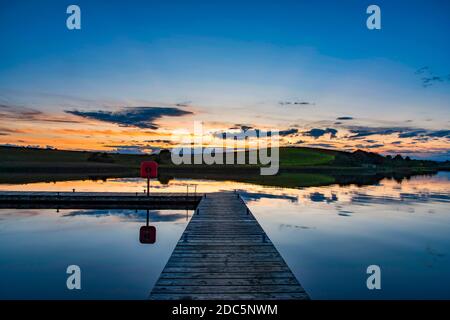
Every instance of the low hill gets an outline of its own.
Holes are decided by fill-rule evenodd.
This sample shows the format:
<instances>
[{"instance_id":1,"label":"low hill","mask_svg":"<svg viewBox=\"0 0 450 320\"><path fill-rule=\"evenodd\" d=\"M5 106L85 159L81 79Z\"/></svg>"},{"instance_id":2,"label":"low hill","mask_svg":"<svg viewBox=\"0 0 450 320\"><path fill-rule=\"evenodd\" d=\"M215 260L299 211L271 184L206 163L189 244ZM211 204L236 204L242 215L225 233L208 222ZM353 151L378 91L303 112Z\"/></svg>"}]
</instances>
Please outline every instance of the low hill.
<instances>
[{"instance_id":1,"label":"low hill","mask_svg":"<svg viewBox=\"0 0 450 320\"><path fill-rule=\"evenodd\" d=\"M280 174L276 177L260 177L260 164L252 165L175 165L171 162L170 151L164 150L158 155L137 155L110 153L82 151L71 151L48 149L12 147L0 147L0 183L18 183L40 181L50 181L95 178L118 177L138 177L140 162L147 160L154 160L159 162L161 179L169 179L175 177L212 179L219 180L228 179L252 182L255 180L272 185L284 185L298 174L302 174L302 183L311 179L311 174L316 175L319 182L330 181L329 176L356 175L392 172L402 170L412 173L416 172L420 173L441 169L448 170L450 164L425 161L412 160L408 158L384 156L359 150L352 153L325 149L289 147L280 147ZM249 155L247 151L244 155L248 161Z\"/></svg>"},{"instance_id":2,"label":"low hill","mask_svg":"<svg viewBox=\"0 0 450 320\"><path fill-rule=\"evenodd\" d=\"M114 166L130 168L138 168L141 162L147 160L154 160L158 162L163 166L174 166L170 159L170 151L164 150L158 155L140 155L82 151L74 151L20 147L10 147L0 146L0 167L19 167L23 168L28 167L52 167L72 165L89 166L93 167L98 166ZM404 158L399 155L395 157L383 156L375 153L358 150L354 152L347 152L334 150L302 147L281 147L279 151L281 167L290 168L316 166L343 166L358 167L371 165L386 166L403 166L408 167L415 166L419 167L436 166L448 166L448 161L445 163L439 163L434 161L416 160L412 160L408 157ZM245 152L246 163L248 163L248 152ZM235 153L235 160L238 156Z\"/></svg>"},{"instance_id":3,"label":"low hill","mask_svg":"<svg viewBox=\"0 0 450 320\"><path fill-rule=\"evenodd\" d=\"M111 153L94 152L84 151L72 151L52 149L9 147L2 147L0 149L0 164L10 163L14 163L23 165L29 163L37 164L38 163L42 164L57 165L65 163L113 163L117 165L128 165L138 166L142 160L149 159L149 158L154 159L155 155L135 155Z\"/></svg>"}]
</instances>

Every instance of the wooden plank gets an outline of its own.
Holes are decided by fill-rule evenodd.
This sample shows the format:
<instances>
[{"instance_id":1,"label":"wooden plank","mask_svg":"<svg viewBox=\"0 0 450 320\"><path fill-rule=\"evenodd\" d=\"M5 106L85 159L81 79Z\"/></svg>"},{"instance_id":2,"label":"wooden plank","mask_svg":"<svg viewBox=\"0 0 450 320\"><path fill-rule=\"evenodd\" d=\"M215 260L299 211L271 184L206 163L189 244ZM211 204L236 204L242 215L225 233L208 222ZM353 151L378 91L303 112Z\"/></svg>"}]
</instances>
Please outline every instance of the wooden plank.
<instances>
[{"instance_id":1,"label":"wooden plank","mask_svg":"<svg viewBox=\"0 0 450 320\"><path fill-rule=\"evenodd\" d=\"M150 299L155 300L306 300L310 297L304 292L299 292L297 293L215 293L211 294L197 293L194 294L190 293L167 294L161 293L153 293L150 295Z\"/></svg>"},{"instance_id":2,"label":"wooden plank","mask_svg":"<svg viewBox=\"0 0 450 320\"><path fill-rule=\"evenodd\" d=\"M257 268L271 268L271 269L279 267L280 268L285 268L286 266L282 259L275 261L266 260L252 261L212 261L214 260L192 262L192 260L188 261L170 261L166 264L166 268L184 268L185 266L189 266L189 268L199 268L199 272L201 272L202 268L216 269L217 268L222 267L233 272L231 268L247 269L251 269L256 271L260 270ZM240 273L246 270L239 270Z\"/></svg>"},{"instance_id":3,"label":"wooden plank","mask_svg":"<svg viewBox=\"0 0 450 320\"><path fill-rule=\"evenodd\" d=\"M166 285L155 285L152 291L154 293L182 293L186 294L209 293L240 293L238 292L247 293L261 293L265 292L270 293L286 293L290 292L294 293L301 292L305 291L296 284L284 285L273 284L267 285L246 285L242 286L230 285L217 285L219 286L201 285L196 286L194 285L183 286L173 285L168 286Z\"/></svg>"},{"instance_id":4,"label":"wooden plank","mask_svg":"<svg viewBox=\"0 0 450 320\"><path fill-rule=\"evenodd\" d=\"M222 272L218 273L208 272L202 272L180 273L169 273L165 272L161 273L159 280L164 279L262 279L289 278L293 278L292 272L278 272L270 271L272 272L259 273L261 272L231 273L226 273Z\"/></svg>"},{"instance_id":5,"label":"wooden plank","mask_svg":"<svg viewBox=\"0 0 450 320\"><path fill-rule=\"evenodd\" d=\"M199 279L185 278L178 278L174 279L168 278L163 278L159 280L158 285L165 286L198 286L202 285L209 286L240 286L263 285L288 285L286 284L296 285L297 283L292 277L280 278L263 278L259 279L257 278L251 277L249 278L203 278Z\"/></svg>"},{"instance_id":6,"label":"wooden plank","mask_svg":"<svg viewBox=\"0 0 450 320\"><path fill-rule=\"evenodd\" d=\"M193 272L214 272L221 273L219 272L237 273L241 273L246 272L240 267L232 266L228 267L224 265L214 266L209 266L199 267L195 266L191 267L191 266L187 264L182 266L177 267L167 266L164 268L164 272L173 272L177 273L182 272L188 273ZM251 269L255 272L283 271L286 272L290 270L287 266L255 266Z\"/></svg>"},{"instance_id":7,"label":"wooden plank","mask_svg":"<svg viewBox=\"0 0 450 320\"><path fill-rule=\"evenodd\" d=\"M217 261L227 260L234 261L234 260L238 261L242 260L257 261L261 259L280 259L280 256L274 253L213 253L205 254L199 253L173 253L171 257L174 261L179 260L183 260L187 261L192 260L198 261L199 260L205 261L213 259Z\"/></svg>"},{"instance_id":8,"label":"wooden plank","mask_svg":"<svg viewBox=\"0 0 450 320\"><path fill-rule=\"evenodd\" d=\"M209 194L201 200L183 234L180 239L148 298L157 300L201 299L308 299L308 296L285 262L253 215L239 196L233 193Z\"/></svg>"},{"instance_id":9,"label":"wooden plank","mask_svg":"<svg viewBox=\"0 0 450 320\"><path fill-rule=\"evenodd\" d=\"M184 249L182 250L188 249L200 251L207 250L218 252L232 251L232 252L240 250L249 251L255 250L264 251L270 251L274 246L270 243L248 243L248 246L241 244L236 244L230 243L226 244L222 244L214 243L216 244L199 243L201 244L195 243L191 243L188 236L187 242L184 242L182 237L180 240L176 248L179 250ZM180 248L177 247L180 246Z\"/></svg>"},{"instance_id":10,"label":"wooden plank","mask_svg":"<svg viewBox=\"0 0 450 320\"><path fill-rule=\"evenodd\" d=\"M167 265L175 263L188 263L192 265L194 263L203 263L207 264L212 263L248 263L246 264L252 263L265 262L263 263L271 262L275 262L284 263L280 256L252 256L247 259L242 257L234 258L236 257L212 257L208 258L190 257L171 257L171 258Z\"/></svg>"}]
</instances>

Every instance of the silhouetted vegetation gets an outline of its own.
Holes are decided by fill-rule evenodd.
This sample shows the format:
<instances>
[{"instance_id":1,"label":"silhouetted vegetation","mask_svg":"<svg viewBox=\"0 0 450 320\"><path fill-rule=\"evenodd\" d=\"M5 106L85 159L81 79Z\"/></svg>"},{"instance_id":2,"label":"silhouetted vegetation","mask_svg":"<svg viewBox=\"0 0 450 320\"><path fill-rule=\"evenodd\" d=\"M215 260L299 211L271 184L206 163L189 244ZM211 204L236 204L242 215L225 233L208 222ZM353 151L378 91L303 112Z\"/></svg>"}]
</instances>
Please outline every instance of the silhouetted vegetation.
<instances>
[{"instance_id":1,"label":"silhouetted vegetation","mask_svg":"<svg viewBox=\"0 0 450 320\"><path fill-rule=\"evenodd\" d=\"M344 152L336 151L335 158L332 164L334 165L354 167L383 167L387 168L391 167L414 168L438 168L442 170L450 168L448 161L444 162L440 162L428 160L413 160L407 155L404 159L399 153L393 157L390 155L385 156L372 152L367 152L362 150L358 150L352 153L348 152Z\"/></svg>"},{"instance_id":2,"label":"silhouetted vegetation","mask_svg":"<svg viewBox=\"0 0 450 320\"><path fill-rule=\"evenodd\" d=\"M88 158L87 157L87 161L105 163L114 163L114 159L106 153L99 153L95 152L95 153L90 154Z\"/></svg>"},{"instance_id":3,"label":"silhouetted vegetation","mask_svg":"<svg viewBox=\"0 0 450 320\"><path fill-rule=\"evenodd\" d=\"M285 187L301 187L334 183L343 184L368 184L375 183L387 177L400 181L406 177L418 174L431 174L441 170L450 170L450 161L440 162L425 160L414 160L407 156L397 155L393 157L389 155L385 156L376 153L359 150L352 152L346 152L326 149L287 147L280 148L280 169L277 176L260 176L260 170L261 164L201 165L176 165L172 163L170 150L164 149L158 154L140 155L82 151L69 151L49 149L6 147L0 147L0 183L20 183L29 182L86 179L93 176L104 179L108 177L138 177L140 162L148 160L155 160L160 164L159 175L159 180L164 184L175 178L208 179L215 180L229 180ZM248 164L249 152L242 155ZM238 153L234 153L234 159L238 158Z\"/></svg>"}]
</instances>

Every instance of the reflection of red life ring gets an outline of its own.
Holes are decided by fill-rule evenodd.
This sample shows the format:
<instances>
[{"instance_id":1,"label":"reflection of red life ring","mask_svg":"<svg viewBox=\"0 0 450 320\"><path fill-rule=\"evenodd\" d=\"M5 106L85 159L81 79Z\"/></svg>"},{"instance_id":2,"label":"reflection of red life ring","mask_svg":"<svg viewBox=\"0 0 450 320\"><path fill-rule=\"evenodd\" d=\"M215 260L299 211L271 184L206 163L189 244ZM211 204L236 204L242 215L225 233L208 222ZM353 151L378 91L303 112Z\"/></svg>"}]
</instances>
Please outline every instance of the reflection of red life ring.
<instances>
[{"instance_id":1,"label":"reflection of red life ring","mask_svg":"<svg viewBox=\"0 0 450 320\"><path fill-rule=\"evenodd\" d=\"M154 244L156 241L156 228L153 226L142 226L140 229L140 238L139 236L140 243L145 244Z\"/></svg>"},{"instance_id":2,"label":"reflection of red life ring","mask_svg":"<svg viewBox=\"0 0 450 320\"><path fill-rule=\"evenodd\" d=\"M141 177L144 178L157 178L158 174L158 163L154 161L145 161L141 163L140 174Z\"/></svg>"}]
</instances>

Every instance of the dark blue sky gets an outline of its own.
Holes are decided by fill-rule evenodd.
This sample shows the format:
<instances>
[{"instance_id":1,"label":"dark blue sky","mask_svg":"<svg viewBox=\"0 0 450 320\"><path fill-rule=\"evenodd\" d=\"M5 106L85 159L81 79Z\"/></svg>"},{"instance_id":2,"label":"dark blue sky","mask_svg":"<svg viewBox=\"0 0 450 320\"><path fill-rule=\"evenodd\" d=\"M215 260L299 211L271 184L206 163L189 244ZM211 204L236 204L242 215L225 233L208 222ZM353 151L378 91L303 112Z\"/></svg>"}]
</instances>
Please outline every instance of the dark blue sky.
<instances>
[{"instance_id":1,"label":"dark blue sky","mask_svg":"<svg viewBox=\"0 0 450 320\"><path fill-rule=\"evenodd\" d=\"M233 1L171 1L75 1L82 9L82 32L71 32L64 28L66 16L65 8L74 1L41 0L37 1L6 1L1 4L0 36L7 45L2 48L2 69L42 57L53 55L65 55L70 51L78 50L83 46L107 44L125 38L147 43L163 38L178 37L208 37L250 42L262 42L280 46L310 46L325 55L348 59L381 57L399 61L414 67L430 64L436 68L450 69L449 48L450 12L450 2L445 0L437 1L412 0L376 1L347 0L335 1ZM374 2L382 8L382 31L372 32L365 28L365 9Z\"/></svg>"}]
</instances>

